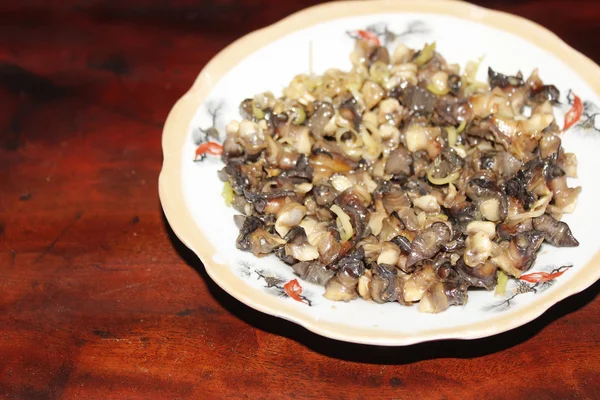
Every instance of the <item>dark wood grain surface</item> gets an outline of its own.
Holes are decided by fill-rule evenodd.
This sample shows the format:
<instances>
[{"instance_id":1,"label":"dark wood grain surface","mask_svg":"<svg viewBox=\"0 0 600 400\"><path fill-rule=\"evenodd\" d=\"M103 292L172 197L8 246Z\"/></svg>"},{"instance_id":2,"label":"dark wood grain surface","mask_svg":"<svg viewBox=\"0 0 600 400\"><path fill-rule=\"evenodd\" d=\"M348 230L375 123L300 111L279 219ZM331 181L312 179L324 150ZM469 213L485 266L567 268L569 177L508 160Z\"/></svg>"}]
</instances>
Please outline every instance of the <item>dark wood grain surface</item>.
<instances>
[{"instance_id":1,"label":"dark wood grain surface","mask_svg":"<svg viewBox=\"0 0 600 400\"><path fill-rule=\"evenodd\" d=\"M160 141L162 124L173 103L187 90L204 64L222 48L244 34L310 5L315 1L218 0L214 1L3 0L0 5L0 397L29 399L220 398L449 398L600 399L600 317L599 284L558 304L534 322L504 334L475 341L444 341L399 348L381 348L341 343L314 335L291 323L256 312L227 295L208 278L201 264L174 236L162 214L157 194L157 179L162 160ZM553 30L571 45L600 63L600 1L480 1L481 5L523 15Z\"/></svg>"}]
</instances>

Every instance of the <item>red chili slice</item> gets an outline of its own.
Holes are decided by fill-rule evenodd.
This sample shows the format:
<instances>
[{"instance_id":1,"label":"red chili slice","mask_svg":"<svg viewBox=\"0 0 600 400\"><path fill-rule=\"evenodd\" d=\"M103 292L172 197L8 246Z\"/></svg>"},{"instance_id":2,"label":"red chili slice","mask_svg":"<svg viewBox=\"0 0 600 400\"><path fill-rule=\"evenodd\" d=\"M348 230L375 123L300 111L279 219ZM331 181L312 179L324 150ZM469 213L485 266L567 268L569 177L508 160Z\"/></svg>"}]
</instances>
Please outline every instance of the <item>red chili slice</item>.
<instances>
[{"instance_id":1,"label":"red chili slice","mask_svg":"<svg viewBox=\"0 0 600 400\"><path fill-rule=\"evenodd\" d=\"M364 30L359 30L358 29L357 34L361 39L366 41L371 42L377 46L378 46L382 45L377 35L372 32Z\"/></svg>"},{"instance_id":2,"label":"red chili slice","mask_svg":"<svg viewBox=\"0 0 600 400\"><path fill-rule=\"evenodd\" d=\"M207 142L198 146L195 153L195 159L199 159L197 158L199 157L207 154L217 156L221 155L223 151L223 146L215 142Z\"/></svg>"},{"instance_id":3,"label":"red chili slice","mask_svg":"<svg viewBox=\"0 0 600 400\"><path fill-rule=\"evenodd\" d=\"M284 285L284 289L287 294L293 299L300 302L304 302L300 296L303 290L297 279L293 279L288 282Z\"/></svg>"},{"instance_id":4,"label":"red chili slice","mask_svg":"<svg viewBox=\"0 0 600 400\"><path fill-rule=\"evenodd\" d=\"M521 276L520 279L527 282L532 283L547 282L557 278L566 272L566 269L552 273L541 272L537 272Z\"/></svg>"},{"instance_id":5,"label":"red chili slice","mask_svg":"<svg viewBox=\"0 0 600 400\"><path fill-rule=\"evenodd\" d=\"M564 124L563 131L565 131L574 125L580 118L582 114L583 110L583 105L581 99L577 95L573 94L574 100L572 108L565 114L565 119Z\"/></svg>"}]
</instances>

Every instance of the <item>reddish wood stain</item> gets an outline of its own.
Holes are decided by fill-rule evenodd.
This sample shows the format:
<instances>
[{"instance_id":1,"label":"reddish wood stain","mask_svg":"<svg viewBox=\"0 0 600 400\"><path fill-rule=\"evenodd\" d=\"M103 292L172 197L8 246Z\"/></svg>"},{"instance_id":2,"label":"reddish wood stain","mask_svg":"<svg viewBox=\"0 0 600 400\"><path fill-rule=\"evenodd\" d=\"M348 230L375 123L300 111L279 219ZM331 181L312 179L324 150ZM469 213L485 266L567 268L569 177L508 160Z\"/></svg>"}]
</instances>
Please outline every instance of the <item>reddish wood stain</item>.
<instances>
[{"instance_id":1,"label":"reddish wood stain","mask_svg":"<svg viewBox=\"0 0 600 400\"><path fill-rule=\"evenodd\" d=\"M435 342L402 348L358 346L322 338L286 321L261 314L232 299L209 279L199 261L174 237L161 212L157 194L157 178L161 165L161 127L171 106L189 88L202 66L222 48L247 32L265 26L316 1L217 0L213 1L159 0L99 1L67 0L58 2L3 0L0 15L0 339L0 397L35 399L70 398L146 398L355 398L450 399L486 398L585 399L600 398L600 303L596 297L599 284L556 305L537 320L511 332L480 340ZM553 0L506 1L490 0L477 3L526 16L546 26L598 63L600 57L596 39L600 34L600 2L564 2Z\"/></svg>"}]
</instances>

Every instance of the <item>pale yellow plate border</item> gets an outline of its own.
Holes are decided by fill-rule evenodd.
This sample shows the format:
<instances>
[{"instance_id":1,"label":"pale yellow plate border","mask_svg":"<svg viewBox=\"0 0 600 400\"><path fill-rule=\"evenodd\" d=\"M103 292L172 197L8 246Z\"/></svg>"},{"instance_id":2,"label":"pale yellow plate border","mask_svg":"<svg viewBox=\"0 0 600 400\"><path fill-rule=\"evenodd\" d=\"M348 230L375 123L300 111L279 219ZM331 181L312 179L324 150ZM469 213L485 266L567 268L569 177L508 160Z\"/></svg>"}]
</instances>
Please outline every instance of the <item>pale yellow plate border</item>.
<instances>
[{"instance_id":1,"label":"pale yellow plate border","mask_svg":"<svg viewBox=\"0 0 600 400\"><path fill-rule=\"evenodd\" d=\"M528 20L516 16L479 7L463 2L447 0L410 1L394 0L376 0L372 1L351 1L328 3L309 8L292 15L272 25L249 34L231 44L211 60L202 71L191 88L175 105L168 116L164 129L162 141L164 161L159 180L159 194L165 214L173 230L183 243L195 252L204 264L208 275L229 294L249 306L263 312L295 322L314 332L327 337L351 342L382 345L405 345L437 339L473 339L500 333L522 325L536 318L557 302L590 286L600 278L600 251L584 266L578 266L564 283L554 289L550 294L537 297L528 305L516 311L495 315L489 320L477 322L467 326L432 329L426 329L410 335L377 328L357 328L315 319L299 311L296 304L273 300L272 295L248 285L233 273L229 266L219 264L212 259L215 251L205 235L194 222L184 200L181 174L182 164L182 150L192 118L200 105L220 78L248 55L278 38L295 31L334 19L380 13L416 12L447 15L480 23L510 32L557 56L573 70L577 72L596 93L600 93L600 67L583 55L570 47L550 31Z\"/></svg>"}]
</instances>

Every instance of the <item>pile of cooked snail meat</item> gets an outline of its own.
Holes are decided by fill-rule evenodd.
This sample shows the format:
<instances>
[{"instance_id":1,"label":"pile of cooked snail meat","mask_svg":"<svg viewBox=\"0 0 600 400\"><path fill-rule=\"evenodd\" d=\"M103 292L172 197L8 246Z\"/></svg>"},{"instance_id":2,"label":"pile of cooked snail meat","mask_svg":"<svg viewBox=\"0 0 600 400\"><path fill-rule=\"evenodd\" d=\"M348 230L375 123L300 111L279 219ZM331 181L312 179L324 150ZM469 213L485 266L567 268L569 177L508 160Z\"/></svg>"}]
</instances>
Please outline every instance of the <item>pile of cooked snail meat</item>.
<instances>
[{"instance_id":1,"label":"pile of cooked snail meat","mask_svg":"<svg viewBox=\"0 0 600 400\"><path fill-rule=\"evenodd\" d=\"M561 147L561 130L552 112L559 99L558 88L543 83L535 69L526 80L520 72L511 77L489 69L487 83L476 79L479 62L468 62L463 71L436 52L434 42L417 51L400 44L392 51L375 41L358 39L350 58L354 67L349 71L330 69L322 75L297 75L278 98L267 92L245 100L240 105L242 120L227 124L222 156L225 166L220 172L226 201L240 213L233 218L240 230L236 246L259 257L274 254L293 269L300 278L325 287L324 297L336 301L364 300L382 303L418 304L418 311L436 313L467 301L468 288L494 289L499 279L516 278L532 267L542 242L562 248L579 245L565 222L561 222L562 214L573 212L581 187L567 187L567 177L576 177L577 159Z\"/></svg>"}]
</instances>

